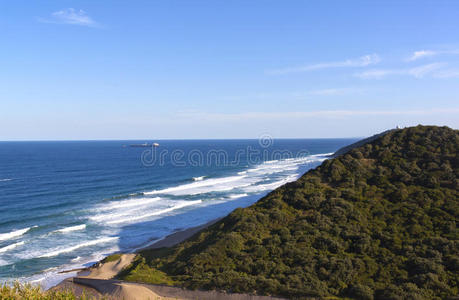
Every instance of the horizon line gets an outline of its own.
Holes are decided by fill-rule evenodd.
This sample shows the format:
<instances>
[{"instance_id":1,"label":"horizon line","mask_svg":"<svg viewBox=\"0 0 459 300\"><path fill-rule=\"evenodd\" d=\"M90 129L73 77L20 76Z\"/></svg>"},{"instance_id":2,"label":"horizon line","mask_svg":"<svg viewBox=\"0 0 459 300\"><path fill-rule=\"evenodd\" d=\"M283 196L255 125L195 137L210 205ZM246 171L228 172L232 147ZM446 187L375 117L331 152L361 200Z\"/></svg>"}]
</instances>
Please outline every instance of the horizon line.
<instances>
[{"instance_id":1,"label":"horizon line","mask_svg":"<svg viewBox=\"0 0 459 300\"><path fill-rule=\"evenodd\" d=\"M4 140L0 140L0 143L5 142L72 142L109 141L178 141L207 140L222 140L220 141L229 140L258 140L261 138L257 137L258 138L176 138L144 139L103 139L105 138L99 139L22 139ZM272 137L273 140L277 140L310 139L350 139L365 138L368 136L357 136L353 137Z\"/></svg>"}]
</instances>

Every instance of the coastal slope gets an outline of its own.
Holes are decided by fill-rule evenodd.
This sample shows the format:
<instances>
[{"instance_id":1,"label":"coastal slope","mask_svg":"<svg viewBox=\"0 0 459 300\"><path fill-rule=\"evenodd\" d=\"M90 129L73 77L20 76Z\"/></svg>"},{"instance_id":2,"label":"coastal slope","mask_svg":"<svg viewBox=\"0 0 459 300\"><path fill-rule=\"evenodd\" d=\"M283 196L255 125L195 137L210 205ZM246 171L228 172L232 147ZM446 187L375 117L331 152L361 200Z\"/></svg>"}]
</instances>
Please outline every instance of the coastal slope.
<instances>
[{"instance_id":1,"label":"coastal slope","mask_svg":"<svg viewBox=\"0 0 459 300\"><path fill-rule=\"evenodd\" d=\"M298 180L276 189L250 207L237 209L226 217L174 247L144 250L134 260L130 267L118 275L125 280L175 285L193 289L210 289L300 298L334 296L366 299L442 299L457 295L459 264L457 221L459 217L458 167L459 131L444 127L418 126L389 132L340 156L326 161L319 167L306 173Z\"/></svg>"}]
</instances>

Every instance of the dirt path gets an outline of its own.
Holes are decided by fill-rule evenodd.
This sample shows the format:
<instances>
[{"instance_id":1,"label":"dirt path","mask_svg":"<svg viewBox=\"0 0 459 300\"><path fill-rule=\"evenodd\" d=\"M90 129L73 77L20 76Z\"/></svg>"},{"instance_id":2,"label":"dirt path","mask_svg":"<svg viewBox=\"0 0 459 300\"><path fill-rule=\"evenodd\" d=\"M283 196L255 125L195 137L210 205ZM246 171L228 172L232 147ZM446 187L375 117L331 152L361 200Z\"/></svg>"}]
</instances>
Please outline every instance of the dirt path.
<instances>
[{"instance_id":1,"label":"dirt path","mask_svg":"<svg viewBox=\"0 0 459 300\"><path fill-rule=\"evenodd\" d=\"M113 261L104 263L99 263L98 267L89 268L90 274L86 276L77 276L80 277L90 278L97 279L111 279L115 277L119 272L130 264L134 258L136 254L122 254L118 260Z\"/></svg>"},{"instance_id":2,"label":"dirt path","mask_svg":"<svg viewBox=\"0 0 459 300\"><path fill-rule=\"evenodd\" d=\"M166 300L179 299L175 298L164 297L160 296L147 287L141 284L124 282L123 281L104 279L99 279L83 277L74 277L72 283L85 286L95 289L107 299L114 300L122 299L125 300Z\"/></svg>"}]
</instances>

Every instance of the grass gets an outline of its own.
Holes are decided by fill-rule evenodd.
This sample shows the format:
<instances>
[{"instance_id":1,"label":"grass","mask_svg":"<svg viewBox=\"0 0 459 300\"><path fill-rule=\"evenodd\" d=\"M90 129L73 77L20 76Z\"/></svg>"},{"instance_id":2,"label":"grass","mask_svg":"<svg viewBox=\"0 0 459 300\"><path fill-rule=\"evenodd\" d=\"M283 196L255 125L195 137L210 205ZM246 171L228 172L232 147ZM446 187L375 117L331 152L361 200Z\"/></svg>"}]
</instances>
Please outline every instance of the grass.
<instances>
[{"instance_id":1,"label":"grass","mask_svg":"<svg viewBox=\"0 0 459 300\"><path fill-rule=\"evenodd\" d=\"M113 254L109 256L108 256L101 261L103 263L113 262L119 260L121 258L122 254Z\"/></svg>"},{"instance_id":2,"label":"grass","mask_svg":"<svg viewBox=\"0 0 459 300\"><path fill-rule=\"evenodd\" d=\"M167 285L172 286L178 284L164 272L159 270L155 268L151 268L145 265L144 258L137 257L133 262L130 267L120 272L117 277L122 278L125 280L133 282L138 282L154 284ZM129 272L134 269L136 272Z\"/></svg>"},{"instance_id":3,"label":"grass","mask_svg":"<svg viewBox=\"0 0 459 300\"><path fill-rule=\"evenodd\" d=\"M22 284L18 282L14 282L13 284L9 284L5 283L0 286L0 299L17 300L21 299L48 300L86 300L93 299L84 295L79 297L75 295L72 291L57 291L53 290L47 291L43 291L40 286L34 286L30 284Z\"/></svg>"}]
</instances>

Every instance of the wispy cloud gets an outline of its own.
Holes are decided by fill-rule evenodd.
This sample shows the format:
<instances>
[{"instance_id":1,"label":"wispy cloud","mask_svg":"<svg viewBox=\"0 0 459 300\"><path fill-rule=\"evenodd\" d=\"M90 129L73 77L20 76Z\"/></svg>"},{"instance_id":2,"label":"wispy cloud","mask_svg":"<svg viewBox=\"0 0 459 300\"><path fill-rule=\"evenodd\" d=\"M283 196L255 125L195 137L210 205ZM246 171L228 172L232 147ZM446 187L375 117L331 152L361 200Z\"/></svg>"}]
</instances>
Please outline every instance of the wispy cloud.
<instances>
[{"instance_id":1,"label":"wispy cloud","mask_svg":"<svg viewBox=\"0 0 459 300\"><path fill-rule=\"evenodd\" d=\"M305 72L323 69L332 68L355 67L363 67L379 63L381 61L380 57L376 54L370 54L354 59L348 59L343 61L327 62L302 66L284 68L280 69L272 70L267 71L266 73L272 75L279 75L291 73L296 73Z\"/></svg>"},{"instance_id":2,"label":"wispy cloud","mask_svg":"<svg viewBox=\"0 0 459 300\"><path fill-rule=\"evenodd\" d=\"M431 74L443 67L446 64L442 63L431 63L433 64L428 64L417 67L412 68L398 69L375 69L355 74L358 77L365 79L381 79L390 75L403 75L412 76L416 78L422 78L429 74Z\"/></svg>"},{"instance_id":3,"label":"wispy cloud","mask_svg":"<svg viewBox=\"0 0 459 300\"><path fill-rule=\"evenodd\" d=\"M326 89L323 89L313 90L308 93L309 95L320 96L339 96L351 94L359 94L363 93L364 89L352 88L330 88Z\"/></svg>"},{"instance_id":4,"label":"wispy cloud","mask_svg":"<svg viewBox=\"0 0 459 300\"><path fill-rule=\"evenodd\" d=\"M60 10L52 13L49 18L38 18L39 22L47 23L64 24L75 25L91 27L97 27L100 25L92 19L85 11L81 9L77 10L73 8L65 8L67 9Z\"/></svg>"},{"instance_id":5,"label":"wispy cloud","mask_svg":"<svg viewBox=\"0 0 459 300\"><path fill-rule=\"evenodd\" d=\"M446 64L440 63L431 63L433 64L429 64L413 68L412 68L408 70L408 74L417 78L421 78L430 73L439 69L445 65Z\"/></svg>"},{"instance_id":6,"label":"wispy cloud","mask_svg":"<svg viewBox=\"0 0 459 300\"><path fill-rule=\"evenodd\" d=\"M438 54L438 52L430 50L421 50L419 51L415 51L409 59L408 57L408 61L413 61L417 60L421 58L432 56L434 56Z\"/></svg>"},{"instance_id":7,"label":"wispy cloud","mask_svg":"<svg viewBox=\"0 0 459 300\"><path fill-rule=\"evenodd\" d=\"M459 50L419 50L421 51L416 51L406 60L411 61L415 61L419 59L436 56L441 55L459 55Z\"/></svg>"}]
</instances>

